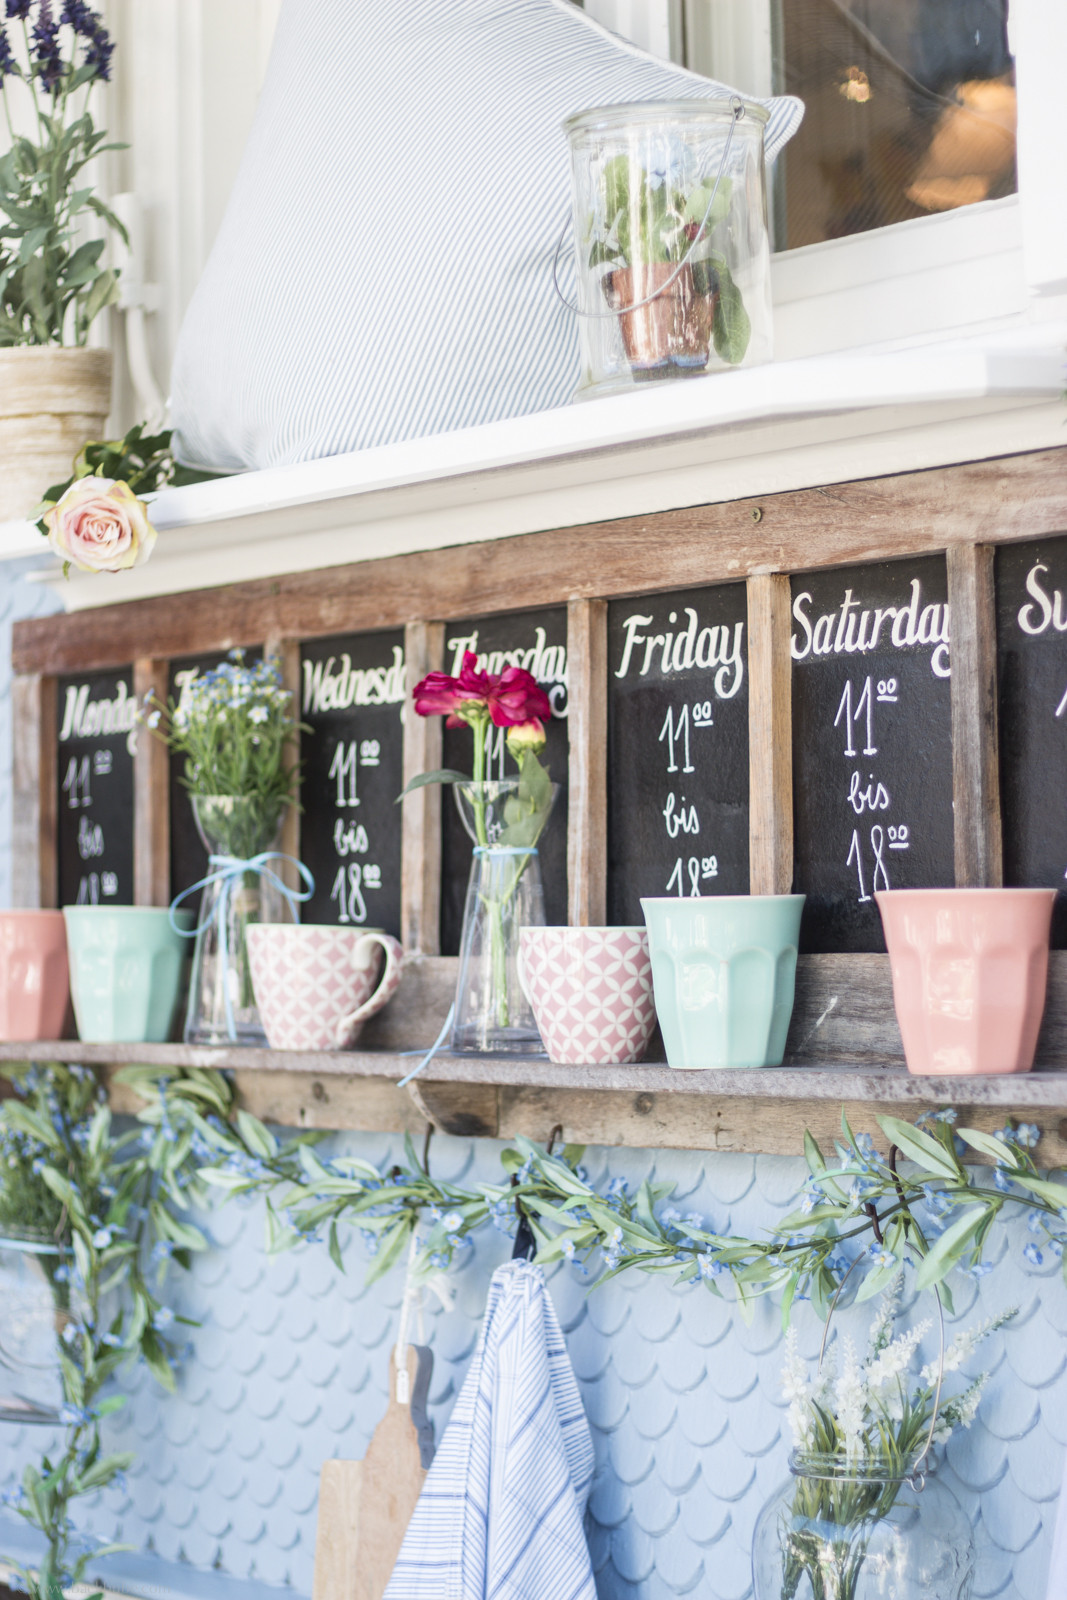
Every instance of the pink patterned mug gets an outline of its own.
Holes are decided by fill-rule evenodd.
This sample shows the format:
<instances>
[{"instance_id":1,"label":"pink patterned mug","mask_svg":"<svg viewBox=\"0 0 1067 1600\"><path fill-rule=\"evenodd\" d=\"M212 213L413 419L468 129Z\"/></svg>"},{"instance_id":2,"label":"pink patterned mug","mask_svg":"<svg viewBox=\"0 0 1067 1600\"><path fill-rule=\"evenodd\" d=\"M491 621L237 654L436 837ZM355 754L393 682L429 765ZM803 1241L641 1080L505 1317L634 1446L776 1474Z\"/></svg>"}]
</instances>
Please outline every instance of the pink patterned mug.
<instances>
[{"instance_id":1,"label":"pink patterned mug","mask_svg":"<svg viewBox=\"0 0 1067 1600\"><path fill-rule=\"evenodd\" d=\"M270 1047L277 1050L339 1050L353 1047L364 1022L384 1007L399 985L405 955L399 942L381 931L335 925L250 924L246 931L254 994ZM384 952L384 970L378 978Z\"/></svg>"},{"instance_id":2,"label":"pink patterned mug","mask_svg":"<svg viewBox=\"0 0 1067 1600\"><path fill-rule=\"evenodd\" d=\"M551 1062L558 1064L585 1065L612 1065L639 1061L647 1048L656 1022L647 932L645 927L526 927L520 931L519 979L529 1000Z\"/></svg>"}]
</instances>

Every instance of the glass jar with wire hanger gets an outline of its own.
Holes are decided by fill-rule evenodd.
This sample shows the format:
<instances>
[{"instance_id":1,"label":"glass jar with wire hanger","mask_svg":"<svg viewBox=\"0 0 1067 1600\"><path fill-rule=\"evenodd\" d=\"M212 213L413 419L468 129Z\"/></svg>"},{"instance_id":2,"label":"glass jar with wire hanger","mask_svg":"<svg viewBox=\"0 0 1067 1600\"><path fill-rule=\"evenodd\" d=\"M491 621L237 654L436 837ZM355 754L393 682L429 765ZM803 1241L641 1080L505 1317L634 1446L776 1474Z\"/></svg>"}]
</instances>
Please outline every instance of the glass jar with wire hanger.
<instances>
[{"instance_id":1,"label":"glass jar with wire hanger","mask_svg":"<svg viewBox=\"0 0 1067 1600\"><path fill-rule=\"evenodd\" d=\"M947 1485L936 1477L934 1450L965 1417L964 1396L945 1396L945 1320L940 1291L935 1288L940 1351L917 1380L906 1373L928 1322L894 1335L903 1280L886 1295L873 1323L865 1362L846 1339L835 1372L826 1360L830 1325L842 1293L861 1257L851 1264L834 1297L823 1334L816 1378L809 1385L800 1375L801 1361L791 1344L786 1386L796 1446L790 1458L790 1477L764 1507L757 1522L753 1542L753 1581L756 1600L970 1600L974 1573L974 1547L970 1521Z\"/></svg>"},{"instance_id":2,"label":"glass jar with wire hanger","mask_svg":"<svg viewBox=\"0 0 1067 1600\"><path fill-rule=\"evenodd\" d=\"M575 399L624 391L639 383L660 382L769 361L772 357L770 265L763 145L767 108L738 97L637 103L584 111L565 122L571 153L576 298L570 299L560 278L561 236L552 269L557 292L578 318L583 373Z\"/></svg>"}]
</instances>

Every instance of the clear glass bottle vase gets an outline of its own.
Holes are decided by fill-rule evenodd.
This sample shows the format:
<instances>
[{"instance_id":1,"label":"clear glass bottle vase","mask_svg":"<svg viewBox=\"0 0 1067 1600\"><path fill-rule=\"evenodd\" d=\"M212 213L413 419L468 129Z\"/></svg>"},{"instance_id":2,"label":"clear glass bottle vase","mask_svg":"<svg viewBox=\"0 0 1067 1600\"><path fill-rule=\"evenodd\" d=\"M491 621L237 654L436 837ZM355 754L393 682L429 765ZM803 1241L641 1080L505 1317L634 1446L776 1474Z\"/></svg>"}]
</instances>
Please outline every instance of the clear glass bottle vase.
<instances>
[{"instance_id":1,"label":"clear glass bottle vase","mask_svg":"<svg viewBox=\"0 0 1067 1600\"><path fill-rule=\"evenodd\" d=\"M929 1466L884 1456L865 1456L858 1460L797 1450L790 1459L791 1477L767 1503L756 1522L753 1544L753 1581L755 1600L971 1600L974 1573L974 1545L970 1522L948 1487L929 1475Z\"/></svg>"},{"instance_id":2,"label":"clear glass bottle vase","mask_svg":"<svg viewBox=\"0 0 1067 1600\"><path fill-rule=\"evenodd\" d=\"M465 1053L542 1054L544 1049L531 1007L518 978L519 930L524 926L545 925L543 891L537 845L560 789L554 784L544 804L533 810L519 797L519 779L454 785L461 818L475 845L465 906L451 1043L452 1050Z\"/></svg>"},{"instance_id":3,"label":"clear glass bottle vase","mask_svg":"<svg viewBox=\"0 0 1067 1600\"><path fill-rule=\"evenodd\" d=\"M277 883L275 861L270 872L241 865L269 852L278 852L282 813L275 802L266 804L257 797L194 796L192 801L198 830L209 856L207 881L201 895L184 1031L186 1044L266 1046L267 1040L255 1001L245 931L250 923L294 922L293 909Z\"/></svg>"}]
</instances>

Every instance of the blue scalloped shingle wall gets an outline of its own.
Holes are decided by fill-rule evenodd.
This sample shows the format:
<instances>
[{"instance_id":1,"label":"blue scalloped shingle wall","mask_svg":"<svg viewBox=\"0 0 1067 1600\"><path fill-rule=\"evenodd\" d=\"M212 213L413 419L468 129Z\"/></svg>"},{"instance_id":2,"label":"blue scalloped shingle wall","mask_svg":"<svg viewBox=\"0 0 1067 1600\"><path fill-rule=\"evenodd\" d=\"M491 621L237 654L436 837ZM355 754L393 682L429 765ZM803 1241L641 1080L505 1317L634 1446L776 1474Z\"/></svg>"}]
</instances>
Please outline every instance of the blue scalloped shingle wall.
<instances>
[{"instance_id":1,"label":"blue scalloped shingle wall","mask_svg":"<svg viewBox=\"0 0 1067 1600\"><path fill-rule=\"evenodd\" d=\"M11 835L12 813L11 756L12 739L11 716L11 625L17 620L48 615L60 610L60 603L51 590L25 581L27 574L44 566L55 566L50 554L37 558L31 558L0 564L0 907L10 906L11 892Z\"/></svg>"},{"instance_id":2,"label":"blue scalloped shingle wall","mask_svg":"<svg viewBox=\"0 0 1067 1600\"><path fill-rule=\"evenodd\" d=\"M213 1594L252 1593L247 1584L311 1593L318 1470L327 1456L361 1456L385 1405L387 1364L403 1283L399 1270L368 1290L362 1243L349 1240L344 1276L334 1270L322 1245L271 1260L263 1253L261 1208L231 1203L208 1222L216 1247L187 1275L175 1275L172 1305L199 1322L175 1395L163 1396L143 1371L134 1376L127 1410L110 1430L108 1444L138 1452L126 1488L100 1497L81 1520L100 1537L118 1536L156 1559L102 1564L112 1584L145 1593ZM594 1433L599 1468L590 1504L590 1540L601 1600L741 1600L750 1593L749 1552L755 1517L786 1471L787 1442L779 1387L782 1335L777 1304L760 1302L749 1324L702 1286L680 1289L641 1274L625 1275L593 1293L569 1265L553 1271L550 1281ZM956 1316L967 1323L1017 1303L1018 1319L985 1346L974 1366L994 1369L975 1427L950 1442L944 1473L976 1522L981 1564L977 1596L1042 1600L1067 1430L1067 1298L1056 1262L1036 1270L1023 1260L1024 1219L998 1234L994 1272L955 1283ZM799 1159L590 1150L586 1167L598 1182L654 1174L675 1184L686 1209L747 1235L783 1216L805 1175ZM438 1429L443 1428L477 1338L488 1276L511 1246L490 1228L454 1271L455 1307L426 1316L436 1364L431 1399ZM438 1175L468 1181L496 1176L498 1145L437 1138L430 1151ZM6 1427L0 1430L0 1478L10 1484L42 1435ZM383 1136L345 1135L337 1146L379 1162L400 1155L399 1143ZM794 1314L807 1355L817 1355L820 1326L803 1305ZM842 1327L864 1331L868 1308L842 1313ZM7 1523L0 1526L0 1551L11 1548Z\"/></svg>"}]
</instances>

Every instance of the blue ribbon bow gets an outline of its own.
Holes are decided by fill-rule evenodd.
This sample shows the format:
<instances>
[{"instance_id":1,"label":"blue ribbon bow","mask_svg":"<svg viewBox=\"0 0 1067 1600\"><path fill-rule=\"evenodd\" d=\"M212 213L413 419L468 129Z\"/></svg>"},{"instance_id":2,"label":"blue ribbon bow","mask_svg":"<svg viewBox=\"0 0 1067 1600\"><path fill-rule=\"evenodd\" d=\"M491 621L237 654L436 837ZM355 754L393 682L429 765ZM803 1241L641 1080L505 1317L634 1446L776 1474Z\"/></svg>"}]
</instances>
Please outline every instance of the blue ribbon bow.
<instances>
[{"instance_id":1,"label":"blue ribbon bow","mask_svg":"<svg viewBox=\"0 0 1067 1600\"><path fill-rule=\"evenodd\" d=\"M299 905L311 899L315 888L315 878L303 863L282 852L264 851L250 858L241 859L227 855L210 855L209 874L176 896L169 909L171 926L183 937L195 937L217 920L219 929L218 956L223 976L223 992L228 1037L234 1042L237 1037L228 982L225 976L229 963L228 938L228 915L234 886L248 871L270 881L289 905L295 922L299 923ZM198 919L197 929L179 927L174 915L182 902L216 884L220 885L220 892L207 919ZM305 892L291 889L270 865L272 861L287 862L294 866L307 887Z\"/></svg>"}]
</instances>

